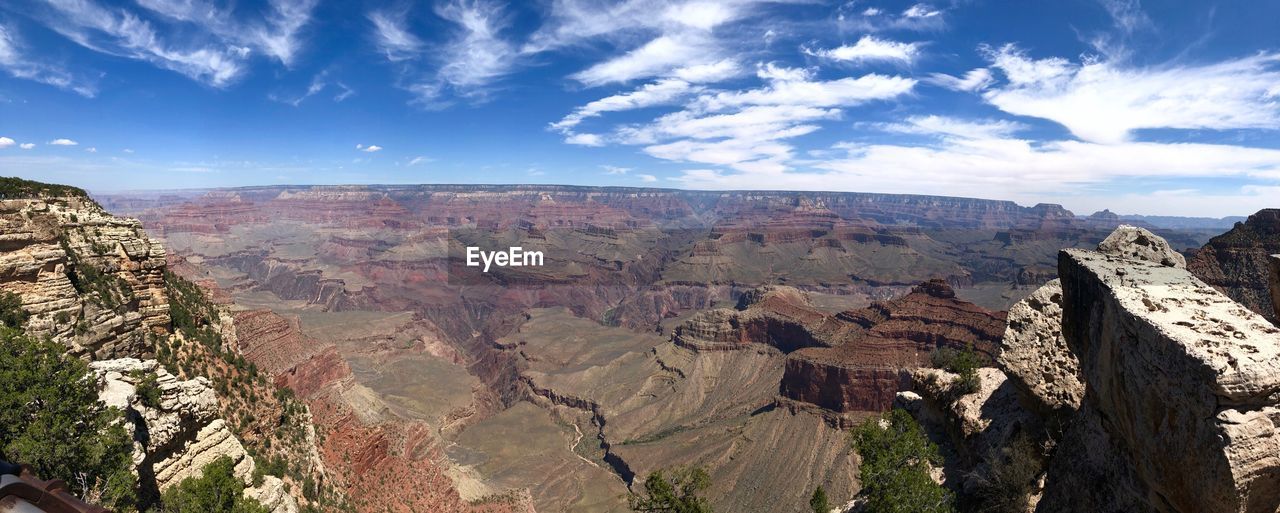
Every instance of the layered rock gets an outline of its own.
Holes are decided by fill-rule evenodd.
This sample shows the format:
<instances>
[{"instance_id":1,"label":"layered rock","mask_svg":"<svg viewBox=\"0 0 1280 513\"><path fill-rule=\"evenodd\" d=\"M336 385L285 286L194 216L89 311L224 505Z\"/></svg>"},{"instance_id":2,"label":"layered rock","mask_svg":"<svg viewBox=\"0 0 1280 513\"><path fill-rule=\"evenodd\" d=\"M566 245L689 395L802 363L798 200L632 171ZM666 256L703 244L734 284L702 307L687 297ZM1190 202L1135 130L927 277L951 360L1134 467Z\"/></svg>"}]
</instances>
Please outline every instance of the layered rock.
<instances>
[{"instance_id":1,"label":"layered rock","mask_svg":"<svg viewBox=\"0 0 1280 513\"><path fill-rule=\"evenodd\" d=\"M957 349L972 348L988 358L992 357L1004 325L1002 315L956 299L953 290L944 282L937 280L921 284L909 294L896 300L874 304L866 309L845 312L823 319L824 344L797 350L788 356L779 394L789 400L812 404L836 413L880 411L891 406L898 391L908 388L910 381L908 370L925 365L933 351L941 347Z\"/></svg>"},{"instance_id":2,"label":"layered rock","mask_svg":"<svg viewBox=\"0 0 1280 513\"><path fill-rule=\"evenodd\" d=\"M1271 255L1269 259L1269 288L1271 292L1272 303L1275 313L1276 319L1280 319L1280 254L1275 255Z\"/></svg>"},{"instance_id":3,"label":"layered rock","mask_svg":"<svg viewBox=\"0 0 1280 513\"><path fill-rule=\"evenodd\" d=\"M1267 283L1268 256L1280 252L1280 209L1264 209L1248 217L1246 221L1237 224L1228 232L1213 238L1190 258L1188 267L1194 275L1243 305L1275 322L1280 322L1280 317L1275 313L1274 304Z\"/></svg>"},{"instance_id":4,"label":"layered rock","mask_svg":"<svg viewBox=\"0 0 1280 513\"><path fill-rule=\"evenodd\" d=\"M68 346L71 353L83 357L102 358L149 355L152 350L146 340L147 333L161 334L167 331L169 322L168 303L164 288L165 249L142 233L140 221L113 217L85 198L1 200L0 209L0 289L20 295L25 309L32 315L24 329L36 336L47 336Z\"/></svg>"},{"instance_id":5,"label":"layered rock","mask_svg":"<svg viewBox=\"0 0 1280 513\"><path fill-rule=\"evenodd\" d=\"M234 474L248 485L252 484L254 461L241 443L217 414L217 400L208 380L202 377L183 381L168 372L155 361L126 358L91 362L90 367L97 376L101 398L105 404L125 410L134 443L134 463L143 487L158 493L191 477L199 477L205 466L222 457L229 457L234 463ZM299 510L296 501L284 491L282 482L276 476L265 476L260 486L246 488L245 494L257 499L273 513L295 513ZM148 397L139 390L144 387L154 387L154 396Z\"/></svg>"}]
</instances>

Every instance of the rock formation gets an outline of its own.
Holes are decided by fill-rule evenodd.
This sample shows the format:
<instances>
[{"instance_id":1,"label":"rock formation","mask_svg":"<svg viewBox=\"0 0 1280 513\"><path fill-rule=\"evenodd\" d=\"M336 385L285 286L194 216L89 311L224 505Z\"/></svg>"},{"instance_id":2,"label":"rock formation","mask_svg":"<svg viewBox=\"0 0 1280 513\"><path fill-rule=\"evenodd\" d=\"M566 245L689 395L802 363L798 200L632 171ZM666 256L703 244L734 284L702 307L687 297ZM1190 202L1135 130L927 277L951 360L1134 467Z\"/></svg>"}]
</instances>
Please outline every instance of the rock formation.
<instances>
[{"instance_id":1,"label":"rock formation","mask_svg":"<svg viewBox=\"0 0 1280 513\"><path fill-rule=\"evenodd\" d=\"M929 400L942 419L933 424L960 426L961 436L947 440L958 453L976 453L1009 436L1003 427L1012 424L1045 449L1042 484L1035 487L1036 512L1100 511L1207 512L1275 512L1280 506L1280 438L1274 419L1280 418L1280 401L1273 392L1280 386L1280 329L1183 270L1164 243L1148 233L1122 227L1095 251L1068 249L1059 253L1059 283L1048 284L1011 310L999 363L1016 390L1015 396L985 395L987 375L981 392L952 402L917 379L917 395ZM910 405L913 396L899 398Z\"/></svg>"},{"instance_id":2,"label":"rock formation","mask_svg":"<svg viewBox=\"0 0 1280 513\"><path fill-rule=\"evenodd\" d=\"M145 339L148 333L165 333L169 323L168 306L163 283L165 252L163 247L147 238L138 220L113 217L87 198L0 200L0 289L20 295L25 309L32 315L25 329L34 335L46 336L68 345L71 354L95 358L144 356L150 351Z\"/></svg>"},{"instance_id":3,"label":"rock formation","mask_svg":"<svg viewBox=\"0 0 1280 513\"><path fill-rule=\"evenodd\" d=\"M134 462L137 474L143 478L143 487L159 493L189 477L199 477L204 467L221 457L229 457L235 465L234 472L246 484L245 494L256 499L274 513L296 513L299 507L293 497L283 492L283 482L276 476L264 476L261 486L251 487L255 463L241 443L217 414L217 400L208 380L202 377L183 382L158 365L156 360L123 359L92 361L89 366L98 378L101 398L106 405L116 407L126 412L127 425L134 441ZM141 387L152 387L154 396L149 397L139 392Z\"/></svg>"},{"instance_id":4,"label":"rock formation","mask_svg":"<svg viewBox=\"0 0 1280 513\"><path fill-rule=\"evenodd\" d=\"M1268 290L1267 280L1268 256L1280 252L1280 209L1264 209L1248 217L1246 221L1237 224L1229 231L1212 239L1192 255L1188 262L1188 267L1194 275L1243 305L1275 322L1280 322L1280 317L1275 313L1273 300Z\"/></svg>"},{"instance_id":5,"label":"rock formation","mask_svg":"<svg viewBox=\"0 0 1280 513\"><path fill-rule=\"evenodd\" d=\"M1276 319L1280 319L1280 254L1270 255L1269 262L1269 287L1271 294L1272 303L1275 313Z\"/></svg>"}]
</instances>

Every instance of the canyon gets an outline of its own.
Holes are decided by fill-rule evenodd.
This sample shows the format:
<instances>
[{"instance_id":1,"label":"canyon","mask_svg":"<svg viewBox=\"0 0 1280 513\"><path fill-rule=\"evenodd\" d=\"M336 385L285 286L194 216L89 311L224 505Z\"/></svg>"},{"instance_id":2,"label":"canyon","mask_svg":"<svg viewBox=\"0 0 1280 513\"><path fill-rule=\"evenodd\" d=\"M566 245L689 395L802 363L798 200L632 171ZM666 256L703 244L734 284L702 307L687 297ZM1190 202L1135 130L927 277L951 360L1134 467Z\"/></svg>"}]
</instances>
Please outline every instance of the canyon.
<instances>
[{"instance_id":1,"label":"canyon","mask_svg":"<svg viewBox=\"0 0 1280 513\"><path fill-rule=\"evenodd\" d=\"M894 406L912 411L947 457L939 478L966 501L980 496L996 450L1026 439L1049 448L1031 498L1035 511L1070 511L1075 504L1117 504L1130 511L1268 511L1271 474L1269 368L1276 329L1270 322L1280 267L1267 210L1229 228L1206 220L1127 221L1107 211L1081 218L1055 205L1020 206L1002 201L850 193L712 192L557 186L298 186L3 200L0 288L17 293L31 316L26 328L66 345L68 353L91 361L104 401L130 412L134 428L154 434L135 448L144 485L159 492L217 456L232 456L246 485L281 459L289 468L247 491L278 512L302 510L510 512L627 510L625 496L650 471L697 464L712 477L707 499L721 511L803 511L815 486L856 507L858 458L846 430ZM540 251L545 265L467 268L466 247ZM940 351L972 353L979 367L973 391L956 392L956 376L933 366ZM160 402L143 404L139 390L145 375L157 377ZM1203 493L1183 494L1188 468L1207 479ZM1158 443L1188 448L1183 458L1161 453ZM1087 493L1092 478L1112 484Z\"/></svg>"}]
</instances>

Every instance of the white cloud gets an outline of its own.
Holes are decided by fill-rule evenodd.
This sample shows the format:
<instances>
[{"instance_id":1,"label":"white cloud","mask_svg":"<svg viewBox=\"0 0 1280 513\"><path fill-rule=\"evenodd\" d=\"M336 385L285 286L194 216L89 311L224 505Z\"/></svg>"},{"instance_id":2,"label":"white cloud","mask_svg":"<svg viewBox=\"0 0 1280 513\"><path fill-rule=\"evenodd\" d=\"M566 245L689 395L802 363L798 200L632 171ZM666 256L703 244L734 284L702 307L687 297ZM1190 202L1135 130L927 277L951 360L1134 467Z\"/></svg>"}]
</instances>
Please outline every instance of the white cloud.
<instances>
[{"instance_id":1,"label":"white cloud","mask_svg":"<svg viewBox=\"0 0 1280 513\"><path fill-rule=\"evenodd\" d=\"M96 96L96 86L64 69L56 65L43 61L37 62L24 57L21 53L21 46L16 33L12 28L0 24L0 68L16 78L35 81L73 92L82 96L90 98Z\"/></svg>"},{"instance_id":2,"label":"white cloud","mask_svg":"<svg viewBox=\"0 0 1280 513\"><path fill-rule=\"evenodd\" d=\"M433 159L423 156L416 156L409 161L407 165L411 166L415 166L421 164L431 162Z\"/></svg>"},{"instance_id":3,"label":"white cloud","mask_svg":"<svg viewBox=\"0 0 1280 513\"><path fill-rule=\"evenodd\" d=\"M604 146L605 142L601 136L596 134L582 133L573 133L565 137L565 143L582 146L599 147Z\"/></svg>"},{"instance_id":4,"label":"white cloud","mask_svg":"<svg viewBox=\"0 0 1280 513\"><path fill-rule=\"evenodd\" d=\"M957 77L941 73L934 73L925 81L939 86L958 91L970 92L983 90L994 83L994 78L988 68L977 68L967 72L963 77Z\"/></svg>"},{"instance_id":5,"label":"white cloud","mask_svg":"<svg viewBox=\"0 0 1280 513\"><path fill-rule=\"evenodd\" d=\"M639 174L635 176L643 182L650 183L657 181L657 177L653 175L647 174Z\"/></svg>"},{"instance_id":6,"label":"white cloud","mask_svg":"<svg viewBox=\"0 0 1280 513\"><path fill-rule=\"evenodd\" d=\"M96 147L90 147L85 149L85 151L89 153L97 153L98 149L97 151Z\"/></svg>"},{"instance_id":7,"label":"white cloud","mask_svg":"<svg viewBox=\"0 0 1280 513\"><path fill-rule=\"evenodd\" d=\"M8 148L15 145L17 143L12 138L6 137L0 137L0 149Z\"/></svg>"},{"instance_id":8,"label":"white cloud","mask_svg":"<svg viewBox=\"0 0 1280 513\"><path fill-rule=\"evenodd\" d=\"M967 120L942 116L931 115L910 117L903 122L880 125L883 130L897 133L951 137L969 139L994 139L1008 137L1027 128L1024 124L1005 120Z\"/></svg>"},{"instance_id":9,"label":"white cloud","mask_svg":"<svg viewBox=\"0 0 1280 513\"><path fill-rule=\"evenodd\" d=\"M19 147L24 150L30 150L35 148L36 144L34 143L23 143L19 145Z\"/></svg>"},{"instance_id":10,"label":"white cloud","mask_svg":"<svg viewBox=\"0 0 1280 513\"><path fill-rule=\"evenodd\" d=\"M137 0L138 5L164 17L193 25L226 44L254 49L277 60L287 66L291 65L300 47L299 34L310 21L318 0L269 0L260 19L255 16L248 21L239 21L231 7L221 8L214 4L203 0Z\"/></svg>"},{"instance_id":11,"label":"white cloud","mask_svg":"<svg viewBox=\"0 0 1280 513\"><path fill-rule=\"evenodd\" d=\"M349 87L341 82L335 82L335 84L341 91L333 97L333 102L341 102L356 94L355 90Z\"/></svg>"},{"instance_id":12,"label":"white cloud","mask_svg":"<svg viewBox=\"0 0 1280 513\"><path fill-rule=\"evenodd\" d=\"M907 18L931 18L941 15L940 11L931 8L922 4L916 4L904 11L903 16Z\"/></svg>"},{"instance_id":13,"label":"white cloud","mask_svg":"<svg viewBox=\"0 0 1280 513\"><path fill-rule=\"evenodd\" d=\"M872 73L857 78L847 77L835 80L817 81L805 77L793 76L773 78L768 85L762 88L740 91L718 93L701 97L698 101L709 110L714 110L751 105L780 105L824 107L857 105L869 101L894 98L910 92L918 81L914 79Z\"/></svg>"},{"instance_id":14,"label":"white cloud","mask_svg":"<svg viewBox=\"0 0 1280 513\"><path fill-rule=\"evenodd\" d=\"M913 62L920 52L920 43L904 43L890 40L880 39L870 35L865 35L853 45L844 45L831 49L812 50L805 48L805 53L814 56L834 61L853 62L896 61L906 64Z\"/></svg>"},{"instance_id":15,"label":"white cloud","mask_svg":"<svg viewBox=\"0 0 1280 513\"><path fill-rule=\"evenodd\" d=\"M363 152L370 153L381 151L383 147L376 145L370 145L366 146L362 144L357 144L356 149Z\"/></svg>"},{"instance_id":16,"label":"white cloud","mask_svg":"<svg viewBox=\"0 0 1280 513\"><path fill-rule=\"evenodd\" d=\"M608 112L614 112L638 109L659 105L668 104L693 92L695 88L688 82L676 79L664 79L641 87L629 92L615 95L596 100L576 109L558 122L551 124L551 128L562 132L570 130L587 118L596 117Z\"/></svg>"},{"instance_id":17,"label":"white cloud","mask_svg":"<svg viewBox=\"0 0 1280 513\"><path fill-rule=\"evenodd\" d=\"M870 17L872 16L876 16L882 13L882 10L874 7L869 7L862 11L862 15Z\"/></svg>"},{"instance_id":18,"label":"white cloud","mask_svg":"<svg viewBox=\"0 0 1280 513\"><path fill-rule=\"evenodd\" d=\"M1076 64L1060 58L1033 59L1011 44L997 49L984 49L993 66L1002 72L1008 83L988 88L982 95L987 102L1011 114L1044 118L1060 123L1081 139L1094 142L1117 143L1128 141L1135 130L1163 128L1180 129L1213 129L1280 128L1280 54L1262 54L1205 65L1134 68L1099 60Z\"/></svg>"},{"instance_id":19,"label":"white cloud","mask_svg":"<svg viewBox=\"0 0 1280 513\"><path fill-rule=\"evenodd\" d=\"M624 175L631 171L631 168L621 167L610 165L602 165L601 168L605 170L605 174L612 175Z\"/></svg>"},{"instance_id":20,"label":"white cloud","mask_svg":"<svg viewBox=\"0 0 1280 513\"><path fill-rule=\"evenodd\" d=\"M425 47L423 41L408 31L403 22L406 13L402 11L398 12L376 11L368 14L368 18L374 25L377 44L389 61L396 62L416 57L421 54Z\"/></svg>"},{"instance_id":21,"label":"white cloud","mask_svg":"<svg viewBox=\"0 0 1280 513\"><path fill-rule=\"evenodd\" d=\"M610 83L623 82L665 74L674 69L707 60L710 51L702 37L663 35L651 40L645 44L622 55L594 65L570 77L589 86L597 86Z\"/></svg>"},{"instance_id":22,"label":"white cloud","mask_svg":"<svg viewBox=\"0 0 1280 513\"><path fill-rule=\"evenodd\" d=\"M412 77L402 87L415 95L415 102L423 106L434 108L447 105L446 92L461 97L479 100L487 98L493 83L512 72L518 64L519 55L513 43L504 38L503 33L510 24L510 17L502 3L486 0L450 0L436 5L434 10L437 16L453 24L453 33L446 43L427 52L437 66L432 73L411 68L408 73L412 75L424 75L428 78ZM408 49L416 44L406 39L405 44L386 54L393 61L407 55Z\"/></svg>"},{"instance_id":23,"label":"white cloud","mask_svg":"<svg viewBox=\"0 0 1280 513\"><path fill-rule=\"evenodd\" d=\"M63 138L59 138L48 142L47 144L55 146L75 146L79 143L70 139Z\"/></svg>"},{"instance_id":24,"label":"white cloud","mask_svg":"<svg viewBox=\"0 0 1280 513\"><path fill-rule=\"evenodd\" d=\"M127 154L132 154L136 152L132 149L126 148L122 150L122 151Z\"/></svg>"}]
</instances>

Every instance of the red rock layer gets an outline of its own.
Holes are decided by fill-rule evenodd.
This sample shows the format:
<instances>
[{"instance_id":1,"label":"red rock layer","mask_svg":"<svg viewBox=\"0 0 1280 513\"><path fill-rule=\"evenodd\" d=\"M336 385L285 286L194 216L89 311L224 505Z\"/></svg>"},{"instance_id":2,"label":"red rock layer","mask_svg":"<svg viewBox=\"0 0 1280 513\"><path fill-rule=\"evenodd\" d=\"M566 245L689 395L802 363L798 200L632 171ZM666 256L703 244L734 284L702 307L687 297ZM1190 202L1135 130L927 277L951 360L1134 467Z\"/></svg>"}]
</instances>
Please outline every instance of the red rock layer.
<instances>
[{"instance_id":1,"label":"red rock layer","mask_svg":"<svg viewBox=\"0 0 1280 513\"><path fill-rule=\"evenodd\" d=\"M1268 289L1268 255L1280 253L1280 209L1265 209L1256 213L1224 234L1214 238L1187 260L1187 267L1194 275L1238 302L1274 322L1280 323Z\"/></svg>"},{"instance_id":2,"label":"red rock layer","mask_svg":"<svg viewBox=\"0 0 1280 513\"><path fill-rule=\"evenodd\" d=\"M840 330L841 337L831 340L831 347L808 347L789 354L780 389L781 395L792 400L814 404L835 412L880 411L891 406L896 394L906 383L900 371L925 365L932 351L940 347L971 348L988 357L993 357L1004 330L1004 314L985 310L975 305L955 299L953 290L944 282L936 280L920 285L907 296L891 301L876 303L868 308L843 312L835 316L836 321L862 328Z\"/></svg>"}]
</instances>

